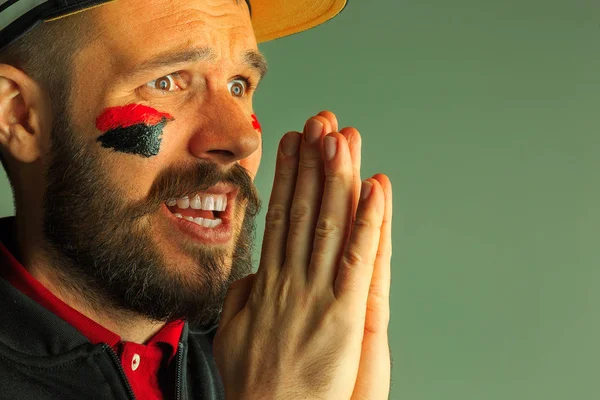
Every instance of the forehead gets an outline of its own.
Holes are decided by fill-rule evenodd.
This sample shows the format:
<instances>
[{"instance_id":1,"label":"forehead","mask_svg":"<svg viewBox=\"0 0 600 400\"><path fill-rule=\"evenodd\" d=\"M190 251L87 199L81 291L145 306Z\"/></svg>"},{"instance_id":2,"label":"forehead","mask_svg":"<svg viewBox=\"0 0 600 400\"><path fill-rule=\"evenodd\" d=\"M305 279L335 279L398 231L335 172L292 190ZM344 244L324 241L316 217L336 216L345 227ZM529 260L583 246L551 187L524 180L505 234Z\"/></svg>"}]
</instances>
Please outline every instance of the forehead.
<instances>
[{"instance_id":1,"label":"forehead","mask_svg":"<svg viewBox=\"0 0 600 400\"><path fill-rule=\"evenodd\" d=\"M239 61L247 51L257 48L248 8L244 0L118 0L101 7L90 10L91 23L93 27L92 39L100 51L107 53L112 65L120 70L126 70L145 62L150 56L167 52L175 49L184 50L190 48L210 48L216 59L222 61L226 60Z\"/></svg>"}]
</instances>

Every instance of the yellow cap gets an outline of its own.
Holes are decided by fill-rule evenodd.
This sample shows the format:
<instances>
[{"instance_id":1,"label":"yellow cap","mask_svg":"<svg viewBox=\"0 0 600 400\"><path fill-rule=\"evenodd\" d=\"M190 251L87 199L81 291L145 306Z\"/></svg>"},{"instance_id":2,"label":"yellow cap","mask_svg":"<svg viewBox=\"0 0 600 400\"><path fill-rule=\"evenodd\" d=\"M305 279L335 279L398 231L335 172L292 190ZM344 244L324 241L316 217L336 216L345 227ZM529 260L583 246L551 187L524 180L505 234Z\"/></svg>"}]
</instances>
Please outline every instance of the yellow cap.
<instances>
[{"instance_id":1,"label":"yellow cap","mask_svg":"<svg viewBox=\"0 0 600 400\"><path fill-rule=\"evenodd\" d=\"M347 0L250 0L250 4L252 9L252 20L256 38L258 43L265 42L307 30L323 23L334 17L342 11L346 5Z\"/></svg>"},{"instance_id":2,"label":"yellow cap","mask_svg":"<svg viewBox=\"0 0 600 400\"><path fill-rule=\"evenodd\" d=\"M347 4L347 0L246 0L251 5L252 22L256 38L258 43L266 42L272 40L310 29L331 19L341 12ZM49 21L57 19L111 2L116 0L97 0L96 4L77 9L69 13L65 13L45 20Z\"/></svg>"},{"instance_id":3,"label":"yellow cap","mask_svg":"<svg viewBox=\"0 0 600 400\"><path fill-rule=\"evenodd\" d=\"M252 21L257 41L261 43L307 30L329 20L341 12L346 5L347 0L244 0L251 5L252 15ZM115 1L116 0L61 0L60 2L52 0L0 0L0 49L9 44L35 25L39 20L50 21L64 17Z\"/></svg>"}]
</instances>

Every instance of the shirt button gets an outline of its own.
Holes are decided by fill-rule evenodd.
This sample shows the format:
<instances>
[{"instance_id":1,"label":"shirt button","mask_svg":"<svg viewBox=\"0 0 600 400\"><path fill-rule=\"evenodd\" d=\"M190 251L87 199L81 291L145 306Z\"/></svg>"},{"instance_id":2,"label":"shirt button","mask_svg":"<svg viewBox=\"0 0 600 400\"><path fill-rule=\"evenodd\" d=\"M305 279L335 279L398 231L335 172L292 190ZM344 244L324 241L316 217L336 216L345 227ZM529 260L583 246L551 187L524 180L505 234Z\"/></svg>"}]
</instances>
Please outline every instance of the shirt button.
<instances>
[{"instance_id":1,"label":"shirt button","mask_svg":"<svg viewBox=\"0 0 600 400\"><path fill-rule=\"evenodd\" d=\"M140 357L138 354L134 354L134 355L132 359L132 363L131 367L133 371L137 370L140 364Z\"/></svg>"}]
</instances>

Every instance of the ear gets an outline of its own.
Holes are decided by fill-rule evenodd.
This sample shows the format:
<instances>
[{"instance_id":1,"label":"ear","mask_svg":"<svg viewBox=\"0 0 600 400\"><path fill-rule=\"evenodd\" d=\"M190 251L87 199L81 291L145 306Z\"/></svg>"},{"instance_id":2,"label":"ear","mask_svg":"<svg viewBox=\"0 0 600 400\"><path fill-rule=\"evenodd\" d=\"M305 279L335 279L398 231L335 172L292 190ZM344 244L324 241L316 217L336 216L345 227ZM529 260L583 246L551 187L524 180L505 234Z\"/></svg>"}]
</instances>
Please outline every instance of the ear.
<instances>
[{"instance_id":1,"label":"ear","mask_svg":"<svg viewBox=\"0 0 600 400\"><path fill-rule=\"evenodd\" d=\"M42 127L48 127L49 114L46 110L49 105L40 86L32 79L23 72L9 65L0 64L0 144L11 157L21 162L28 163L36 161L42 153L43 145L47 135L42 131Z\"/></svg>"}]
</instances>

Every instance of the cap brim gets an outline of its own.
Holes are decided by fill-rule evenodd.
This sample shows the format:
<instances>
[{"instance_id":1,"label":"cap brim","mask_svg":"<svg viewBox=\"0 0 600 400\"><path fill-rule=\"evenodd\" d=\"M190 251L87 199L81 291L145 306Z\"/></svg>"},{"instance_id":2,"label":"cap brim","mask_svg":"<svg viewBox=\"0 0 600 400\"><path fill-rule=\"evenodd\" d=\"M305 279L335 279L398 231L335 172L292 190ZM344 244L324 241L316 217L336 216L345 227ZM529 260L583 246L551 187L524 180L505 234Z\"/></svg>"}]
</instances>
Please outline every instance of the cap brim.
<instances>
[{"instance_id":1,"label":"cap brim","mask_svg":"<svg viewBox=\"0 0 600 400\"><path fill-rule=\"evenodd\" d=\"M331 19L340 13L346 6L348 0L250 0L252 11L252 21L257 43L265 42L297 33L310 29ZM98 0L92 3L100 3L85 7L81 7L71 12L46 19L48 21L65 17L98 6L114 1L115 0Z\"/></svg>"},{"instance_id":2,"label":"cap brim","mask_svg":"<svg viewBox=\"0 0 600 400\"><path fill-rule=\"evenodd\" d=\"M258 43L265 42L307 30L323 23L331 19L341 12L346 6L347 0L250 0L252 11L252 20L255 34Z\"/></svg>"}]
</instances>

